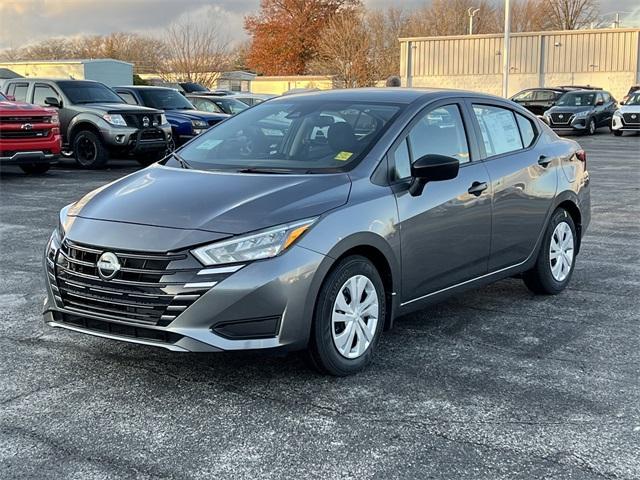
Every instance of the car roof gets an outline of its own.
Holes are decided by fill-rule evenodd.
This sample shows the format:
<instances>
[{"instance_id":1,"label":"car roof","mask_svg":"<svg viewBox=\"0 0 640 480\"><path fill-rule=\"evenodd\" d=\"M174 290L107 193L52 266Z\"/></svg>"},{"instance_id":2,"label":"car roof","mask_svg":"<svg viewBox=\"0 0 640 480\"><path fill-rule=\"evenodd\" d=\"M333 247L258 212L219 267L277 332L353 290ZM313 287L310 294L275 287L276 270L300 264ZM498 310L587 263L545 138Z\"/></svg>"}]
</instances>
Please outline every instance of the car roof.
<instances>
[{"instance_id":1,"label":"car roof","mask_svg":"<svg viewBox=\"0 0 640 480\"><path fill-rule=\"evenodd\" d=\"M14 82L18 82L22 83L27 82L74 82L97 83L104 84L98 81L85 79L61 78L35 77L22 77L20 78L14 78L5 80L5 83Z\"/></svg>"},{"instance_id":2,"label":"car roof","mask_svg":"<svg viewBox=\"0 0 640 480\"><path fill-rule=\"evenodd\" d=\"M444 96L471 96L475 98L500 99L504 100L503 98L481 93L460 90L446 89L420 88L408 88L388 87L386 88L366 88L323 90L310 92L291 94L286 96L278 97L269 100L269 102L286 102L293 98L321 99L324 101L340 101L369 102L371 101L408 104L418 99L427 100L435 100Z\"/></svg>"},{"instance_id":3,"label":"car roof","mask_svg":"<svg viewBox=\"0 0 640 480\"><path fill-rule=\"evenodd\" d=\"M165 89L173 90L177 90L176 88L165 86L161 86L141 85L122 85L113 87L111 87L115 89L120 88L132 89L141 90L155 90L153 89L160 90L167 90Z\"/></svg>"}]
</instances>

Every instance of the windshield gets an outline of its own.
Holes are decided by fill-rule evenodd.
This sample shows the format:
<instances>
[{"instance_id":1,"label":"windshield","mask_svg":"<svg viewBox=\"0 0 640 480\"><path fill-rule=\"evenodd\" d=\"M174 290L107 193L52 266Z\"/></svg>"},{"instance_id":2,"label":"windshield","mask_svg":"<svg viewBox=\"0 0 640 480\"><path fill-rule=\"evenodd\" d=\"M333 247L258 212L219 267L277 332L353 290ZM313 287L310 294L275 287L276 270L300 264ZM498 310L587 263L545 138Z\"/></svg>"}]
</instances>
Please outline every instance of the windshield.
<instances>
[{"instance_id":1,"label":"windshield","mask_svg":"<svg viewBox=\"0 0 640 480\"><path fill-rule=\"evenodd\" d=\"M640 92L638 92L636 93L631 95L628 100L627 99L626 105L640 105Z\"/></svg>"},{"instance_id":2,"label":"windshield","mask_svg":"<svg viewBox=\"0 0 640 480\"><path fill-rule=\"evenodd\" d=\"M362 158L375 143L402 108L400 105L387 103L359 103L344 101L329 102L316 99L291 99L287 101L268 102L249 109L241 115L232 117L201 135L180 150L180 156L195 168L210 169L272 169L280 172L293 171L313 172L318 171L338 171Z\"/></svg>"},{"instance_id":3,"label":"windshield","mask_svg":"<svg viewBox=\"0 0 640 480\"><path fill-rule=\"evenodd\" d=\"M73 104L94 103L99 103L103 102L112 103L124 103L123 99L112 90L103 84L98 82L74 81L59 81L57 84L66 96Z\"/></svg>"},{"instance_id":4,"label":"windshield","mask_svg":"<svg viewBox=\"0 0 640 480\"><path fill-rule=\"evenodd\" d=\"M194 107L182 94L175 90L162 88L143 88L138 91L145 106L163 110L171 110L182 109L193 110Z\"/></svg>"},{"instance_id":5,"label":"windshield","mask_svg":"<svg viewBox=\"0 0 640 480\"><path fill-rule=\"evenodd\" d=\"M232 114L236 114L248 108L248 105L238 100L231 98L226 98L222 99L217 99L213 101L226 113Z\"/></svg>"},{"instance_id":6,"label":"windshield","mask_svg":"<svg viewBox=\"0 0 640 480\"><path fill-rule=\"evenodd\" d=\"M187 92L208 92L209 90L205 87L197 83L189 82L185 82L187 83L180 83L180 86Z\"/></svg>"},{"instance_id":7,"label":"windshield","mask_svg":"<svg viewBox=\"0 0 640 480\"><path fill-rule=\"evenodd\" d=\"M575 107L586 106L593 106L595 103L596 93L590 92L585 93L577 92L567 92L557 101L556 105L561 106L571 106Z\"/></svg>"}]
</instances>

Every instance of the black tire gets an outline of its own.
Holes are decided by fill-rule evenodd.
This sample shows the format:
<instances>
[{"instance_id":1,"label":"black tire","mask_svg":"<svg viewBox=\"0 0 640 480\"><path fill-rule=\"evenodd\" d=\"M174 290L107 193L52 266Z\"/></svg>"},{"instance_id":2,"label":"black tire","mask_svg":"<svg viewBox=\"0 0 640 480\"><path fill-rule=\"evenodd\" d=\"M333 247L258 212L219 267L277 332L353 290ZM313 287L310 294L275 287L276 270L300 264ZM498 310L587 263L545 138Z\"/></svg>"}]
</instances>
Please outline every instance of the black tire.
<instances>
[{"instance_id":1,"label":"black tire","mask_svg":"<svg viewBox=\"0 0 640 480\"><path fill-rule=\"evenodd\" d=\"M623 131L621 130L614 130L612 131L614 135L614 136L618 136L619 137L623 135Z\"/></svg>"},{"instance_id":2,"label":"black tire","mask_svg":"<svg viewBox=\"0 0 640 480\"><path fill-rule=\"evenodd\" d=\"M597 126L596 122L594 118L590 118L587 124L587 133L590 135L595 135L597 131Z\"/></svg>"},{"instance_id":3,"label":"black tire","mask_svg":"<svg viewBox=\"0 0 640 480\"><path fill-rule=\"evenodd\" d=\"M32 175L37 175L42 174L46 172L50 169L50 164L46 163L35 163L33 164L24 164L20 166L24 173Z\"/></svg>"},{"instance_id":4,"label":"black tire","mask_svg":"<svg viewBox=\"0 0 640 480\"><path fill-rule=\"evenodd\" d=\"M372 360L378 340L383 329L386 312L386 297L383 283L379 273L375 267L367 258L360 256L349 256L339 261L327 276L320 290L317 300L313 320L309 350L309 355L314 366L320 373L338 376L345 376L357 373L365 368ZM335 328L332 321L333 308L338 294L342 292L342 288L348 280L357 275L365 276L373 285L375 289L379 306L377 323L373 337L365 351L359 357L351 359L344 356L339 352L333 340L332 329Z\"/></svg>"},{"instance_id":5,"label":"black tire","mask_svg":"<svg viewBox=\"0 0 640 480\"><path fill-rule=\"evenodd\" d=\"M574 270L576 261L577 243L578 239L574 222L571 216L566 210L559 208L553 214L543 238L542 243L535 266L530 270L523 274L523 279L526 286L534 293L539 294L554 295L563 291L570 281ZM550 248L553 236L557 226L563 222L567 224L571 231L573 239L573 256L570 268L566 277L560 281L555 278L552 272L552 266L550 256Z\"/></svg>"},{"instance_id":6,"label":"black tire","mask_svg":"<svg viewBox=\"0 0 640 480\"><path fill-rule=\"evenodd\" d=\"M90 130L82 130L75 135L73 145L75 160L81 167L89 169L96 169L103 168L106 164L109 157L107 149L98 135Z\"/></svg>"}]
</instances>

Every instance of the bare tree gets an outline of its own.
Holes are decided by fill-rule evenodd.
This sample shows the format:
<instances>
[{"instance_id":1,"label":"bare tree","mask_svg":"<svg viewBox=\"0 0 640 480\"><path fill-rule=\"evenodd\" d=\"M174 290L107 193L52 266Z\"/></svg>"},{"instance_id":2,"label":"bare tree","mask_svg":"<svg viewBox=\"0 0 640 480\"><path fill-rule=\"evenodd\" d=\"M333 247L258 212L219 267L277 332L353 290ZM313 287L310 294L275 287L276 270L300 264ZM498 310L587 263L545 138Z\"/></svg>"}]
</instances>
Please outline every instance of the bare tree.
<instances>
[{"instance_id":1,"label":"bare tree","mask_svg":"<svg viewBox=\"0 0 640 480\"><path fill-rule=\"evenodd\" d=\"M231 60L228 40L222 35L219 21L212 9L208 14L200 18L189 16L173 24L167 29L165 41L168 58L161 75L167 79L175 80L177 78L187 81L200 83L206 86L213 87L221 71L227 68Z\"/></svg>"},{"instance_id":2,"label":"bare tree","mask_svg":"<svg viewBox=\"0 0 640 480\"><path fill-rule=\"evenodd\" d=\"M598 0L546 0L547 13L551 21L551 28L559 30L573 30L586 27L593 23L598 21L599 13L599 4Z\"/></svg>"},{"instance_id":3,"label":"bare tree","mask_svg":"<svg viewBox=\"0 0 640 480\"><path fill-rule=\"evenodd\" d=\"M379 79L383 79L393 75L398 75L399 70L400 44L398 40L403 34L407 17L402 9L395 7L391 7L385 10L374 10L367 12L365 19L370 40L370 55L376 73Z\"/></svg>"},{"instance_id":4,"label":"bare tree","mask_svg":"<svg viewBox=\"0 0 640 480\"><path fill-rule=\"evenodd\" d=\"M497 9L491 1L487 0L433 0L433 2L413 12L408 20L405 32L407 36L430 36L463 35L468 33L468 8L478 8L479 10L475 18L474 27L474 33L495 33L501 31L500 17Z\"/></svg>"},{"instance_id":5,"label":"bare tree","mask_svg":"<svg viewBox=\"0 0 640 480\"><path fill-rule=\"evenodd\" d=\"M377 74L371 58L371 44L363 12L358 9L345 11L336 14L330 19L318 40L317 49L317 56L312 65L317 72L336 75L337 78L344 87L349 88L369 86L373 85L377 79Z\"/></svg>"}]
</instances>

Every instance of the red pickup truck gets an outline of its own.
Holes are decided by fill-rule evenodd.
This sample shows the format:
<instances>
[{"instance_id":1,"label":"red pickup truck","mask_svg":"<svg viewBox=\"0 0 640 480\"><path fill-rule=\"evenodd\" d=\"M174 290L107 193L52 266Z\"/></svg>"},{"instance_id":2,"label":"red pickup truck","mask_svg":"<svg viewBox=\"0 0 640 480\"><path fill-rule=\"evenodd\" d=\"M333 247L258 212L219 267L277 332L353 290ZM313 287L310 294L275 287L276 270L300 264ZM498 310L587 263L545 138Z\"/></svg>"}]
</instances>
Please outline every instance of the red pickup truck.
<instances>
[{"instance_id":1,"label":"red pickup truck","mask_svg":"<svg viewBox=\"0 0 640 480\"><path fill-rule=\"evenodd\" d=\"M9 165L18 165L25 173L34 174L44 173L49 169L51 164L56 162L61 152L61 140L59 120L57 110L24 103L15 102L0 93L0 168Z\"/></svg>"}]
</instances>

